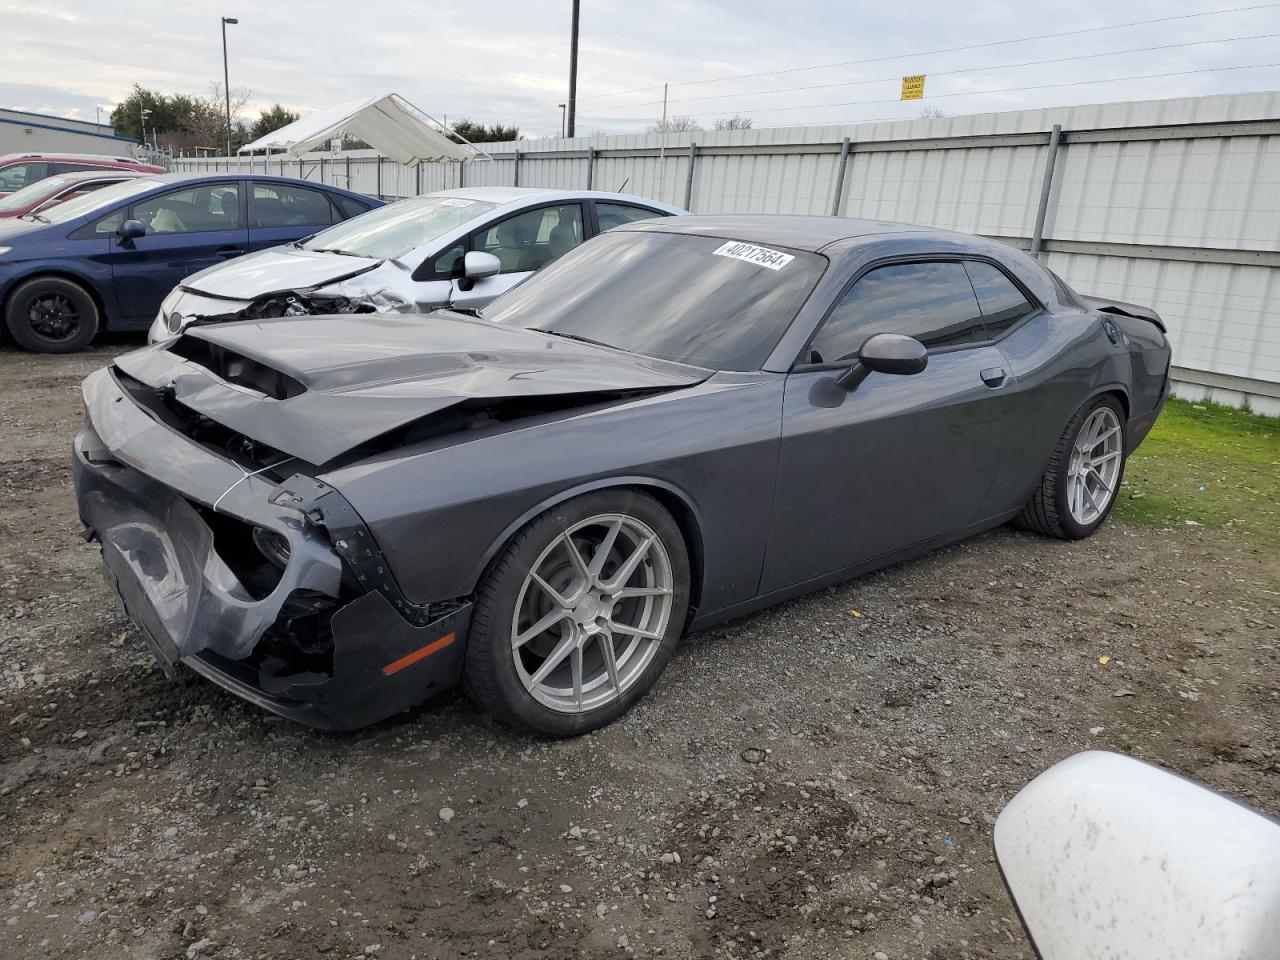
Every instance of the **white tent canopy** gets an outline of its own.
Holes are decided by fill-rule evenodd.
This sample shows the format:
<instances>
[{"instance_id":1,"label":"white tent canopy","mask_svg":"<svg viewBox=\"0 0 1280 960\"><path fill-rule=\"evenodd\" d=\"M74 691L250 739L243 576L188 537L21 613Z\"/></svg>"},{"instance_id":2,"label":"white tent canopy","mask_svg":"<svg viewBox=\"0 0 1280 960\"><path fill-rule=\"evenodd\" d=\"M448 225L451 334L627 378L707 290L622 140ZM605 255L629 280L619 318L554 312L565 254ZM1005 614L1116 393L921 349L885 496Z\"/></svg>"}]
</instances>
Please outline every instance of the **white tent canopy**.
<instances>
[{"instance_id":1,"label":"white tent canopy","mask_svg":"<svg viewBox=\"0 0 1280 960\"><path fill-rule=\"evenodd\" d=\"M285 151L295 156L326 147L331 139L342 134L363 140L382 154L403 164L442 160L469 160L476 156L474 151L449 139L429 117L397 94L392 93L315 112L240 148L238 152Z\"/></svg>"}]
</instances>

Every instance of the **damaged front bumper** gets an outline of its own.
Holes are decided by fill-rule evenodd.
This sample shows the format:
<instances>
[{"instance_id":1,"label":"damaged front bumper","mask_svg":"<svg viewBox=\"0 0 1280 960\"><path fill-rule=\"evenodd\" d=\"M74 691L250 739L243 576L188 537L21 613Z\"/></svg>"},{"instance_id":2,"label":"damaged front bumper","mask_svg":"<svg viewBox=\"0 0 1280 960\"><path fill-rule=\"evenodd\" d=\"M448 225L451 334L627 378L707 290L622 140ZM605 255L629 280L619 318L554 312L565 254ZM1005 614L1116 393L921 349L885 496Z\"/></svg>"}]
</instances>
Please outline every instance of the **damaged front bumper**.
<instances>
[{"instance_id":1,"label":"damaged front bumper","mask_svg":"<svg viewBox=\"0 0 1280 960\"><path fill-rule=\"evenodd\" d=\"M361 520L336 490L303 476L281 483L267 470L251 471L204 448L146 414L105 369L85 380L86 421L73 446L73 476L86 537L100 542L107 575L131 618L170 677L181 663L244 698L274 712L322 729L354 729L397 713L458 682L471 608L465 601L419 608L404 601Z\"/></svg>"}]
</instances>

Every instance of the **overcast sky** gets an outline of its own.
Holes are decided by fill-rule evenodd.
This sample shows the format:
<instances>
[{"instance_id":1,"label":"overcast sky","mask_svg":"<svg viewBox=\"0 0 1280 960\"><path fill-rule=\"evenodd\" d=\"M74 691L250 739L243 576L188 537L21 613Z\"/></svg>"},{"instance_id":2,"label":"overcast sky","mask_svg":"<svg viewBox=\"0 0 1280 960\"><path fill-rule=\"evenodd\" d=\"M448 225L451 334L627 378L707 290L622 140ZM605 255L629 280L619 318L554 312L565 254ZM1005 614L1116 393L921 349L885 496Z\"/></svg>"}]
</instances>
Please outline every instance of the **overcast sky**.
<instances>
[{"instance_id":1,"label":"overcast sky","mask_svg":"<svg viewBox=\"0 0 1280 960\"><path fill-rule=\"evenodd\" d=\"M759 126L917 117L925 106L953 115L1052 105L1280 89L1280 5L1228 0L1094 0L940 1L853 4L845 0L733 0L582 0L578 134L638 132L662 114L662 82L671 82L669 114L692 114L708 128L717 116L745 113ZM557 134L568 81L569 0L450 0L336 0L114 1L0 0L0 106L91 120L100 106L104 119L135 82L166 92L205 93L222 75L219 17L240 18L229 30L231 85L252 90L251 113L276 101L300 113L381 93L398 92L433 116L518 124L527 137ZM996 41L1234 8L1209 16L997 45ZM924 103L897 102L901 74L927 74ZM1155 47L1142 51L1034 65L1024 63ZM1260 69L1209 69L1264 64Z\"/></svg>"}]
</instances>

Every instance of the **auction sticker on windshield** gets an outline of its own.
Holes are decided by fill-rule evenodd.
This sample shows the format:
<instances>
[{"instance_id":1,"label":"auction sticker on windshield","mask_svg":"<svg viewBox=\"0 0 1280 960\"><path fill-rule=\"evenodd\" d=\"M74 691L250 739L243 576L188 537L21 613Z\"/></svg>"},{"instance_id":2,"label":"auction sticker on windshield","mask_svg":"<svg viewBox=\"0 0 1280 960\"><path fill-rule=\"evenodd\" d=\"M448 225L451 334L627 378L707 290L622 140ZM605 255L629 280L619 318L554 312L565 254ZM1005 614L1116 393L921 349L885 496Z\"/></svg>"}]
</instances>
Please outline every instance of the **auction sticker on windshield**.
<instances>
[{"instance_id":1,"label":"auction sticker on windshield","mask_svg":"<svg viewBox=\"0 0 1280 960\"><path fill-rule=\"evenodd\" d=\"M732 258L768 268L775 271L779 270L794 259L793 255L786 254L776 250L743 242L729 241L712 252L716 255Z\"/></svg>"}]
</instances>

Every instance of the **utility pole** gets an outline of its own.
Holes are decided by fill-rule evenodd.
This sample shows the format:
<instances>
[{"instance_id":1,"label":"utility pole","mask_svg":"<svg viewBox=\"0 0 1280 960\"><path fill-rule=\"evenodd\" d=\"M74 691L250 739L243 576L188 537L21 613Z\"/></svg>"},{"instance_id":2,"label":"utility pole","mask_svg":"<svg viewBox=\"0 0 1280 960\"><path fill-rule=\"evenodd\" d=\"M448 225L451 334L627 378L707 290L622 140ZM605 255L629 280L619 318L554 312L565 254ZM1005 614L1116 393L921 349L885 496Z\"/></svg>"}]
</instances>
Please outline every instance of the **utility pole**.
<instances>
[{"instance_id":1,"label":"utility pole","mask_svg":"<svg viewBox=\"0 0 1280 960\"><path fill-rule=\"evenodd\" d=\"M238 18L221 17L221 22L223 57L224 61L224 88L226 111L226 155L229 159L231 155L232 120L231 112L226 32L227 24L234 25L238 24Z\"/></svg>"},{"instance_id":2,"label":"utility pole","mask_svg":"<svg viewBox=\"0 0 1280 960\"><path fill-rule=\"evenodd\" d=\"M570 57L570 77L567 120L567 137L571 138L575 136L577 72L579 33L580 0L572 0L571 44Z\"/></svg>"},{"instance_id":3,"label":"utility pole","mask_svg":"<svg viewBox=\"0 0 1280 960\"><path fill-rule=\"evenodd\" d=\"M664 94L663 103L662 124L661 128L664 133L666 132L666 127L668 108L668 83L664 81Z\"/></svg>"},{"instance_id":4,"label":"utility pole","mask_svg":"<svg viewBox=\"0 0 1280 960\"><path fill-rule=\"evenodd\" d=\"M141 125L140 138L144 151L147 145L145 130L145 119L152 111L143 107L141 97L139 101L140 119L140 127Z\"/></svg>"},{"instance_id":5,"label":"utility pole","mask_svg":"<svg viewBox=\"0 0 1280 960\"><path fill-rule=\"evenodd\" d=\"M557 104L561 110L562 114L561 134L561 138L565 138L566 124L565 126L566 116L565 114L566 104L564 103Z\"/></svg>"}]
</instances>

